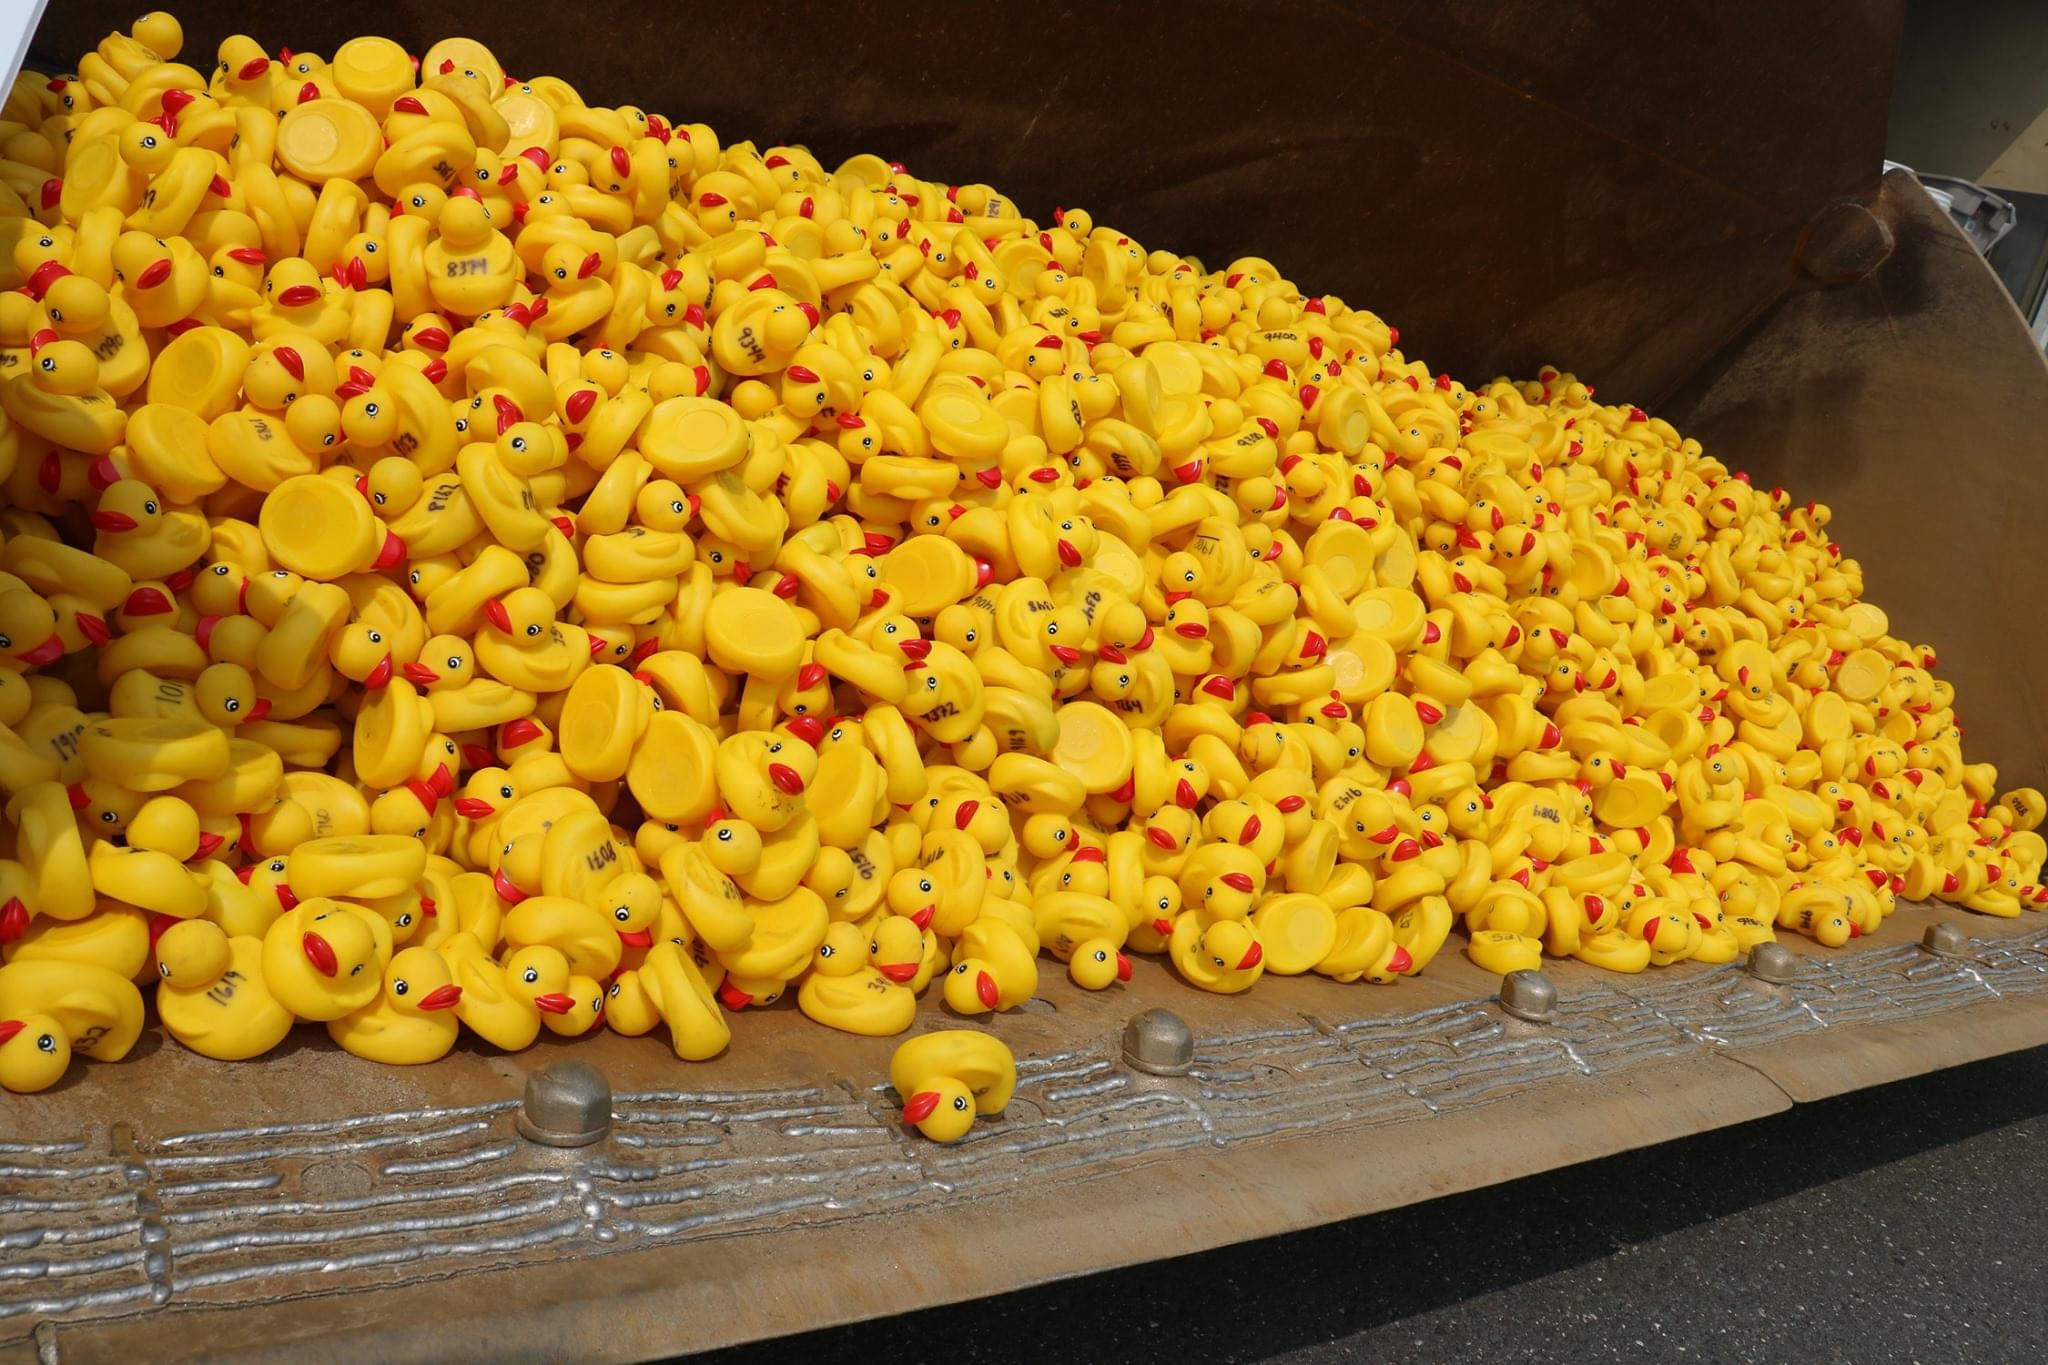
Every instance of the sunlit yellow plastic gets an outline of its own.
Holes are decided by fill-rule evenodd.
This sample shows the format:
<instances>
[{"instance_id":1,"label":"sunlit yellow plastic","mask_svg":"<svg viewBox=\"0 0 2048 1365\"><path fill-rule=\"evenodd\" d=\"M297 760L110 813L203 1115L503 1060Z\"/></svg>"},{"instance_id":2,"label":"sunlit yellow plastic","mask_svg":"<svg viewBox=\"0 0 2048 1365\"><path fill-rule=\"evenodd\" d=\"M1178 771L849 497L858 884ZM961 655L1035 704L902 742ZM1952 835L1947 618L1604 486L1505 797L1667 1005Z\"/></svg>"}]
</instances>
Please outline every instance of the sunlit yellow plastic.
<instances>
[{"instance_id":1,"label":"sunlit yellow plastic","mask_svg":"<svg viewBox=\"0 0 2048 1365\"><path fill-rule=\"evenodd\" d=\"M217 1060L238 1061L261 1056L282 1041L297 1020L269 992L262 967L263 945L261 938L229 935L210 920L188 920L165 931L155 945L158 979L154 1002L167 1032L187 1048Z\"/></svg>"},{"instance_id":2,"label":"sunlit yellow plastic","mask_svg":"<svg viewBox=\"0 0 2048 1365\"><path fill-rule=\"evenodd\" d=\"M904 1042L891 1056L889 1080L905 1107L905 1119L930 1140L954 1142L967 1135L975 1117L1002 1114L1016 1086L1016 1063L1010 1049L992 1035L978 1030L955 1029L931 1031Z\"/></svg>"},{"instance_id":3,"label":"sunlit yellow plastic","mask_svg":"<svg viewBox=\"0 0 2048 1365\"><path fill-rule=\"evenodd\" d=\"M373 898L396 895L418 880L425 868L426 850L416 841L399 836L361 835L310 840L297 846L292 853L292 876L294 888L302 896Z\"/></svg>"},{"instance_id":4,"label":"sunlit yellow plastic","mask_svg":"<svg viewBox=\"0 0 2048 1365\"><path fill-rule=\"evenodd\" d=\"M264 498L259 523L266 549L277 563L307 578L330 581L368 565L376 556L384 535L367 502L344 482L305 474L278 485Z\"/></svg>"}]
</instances>

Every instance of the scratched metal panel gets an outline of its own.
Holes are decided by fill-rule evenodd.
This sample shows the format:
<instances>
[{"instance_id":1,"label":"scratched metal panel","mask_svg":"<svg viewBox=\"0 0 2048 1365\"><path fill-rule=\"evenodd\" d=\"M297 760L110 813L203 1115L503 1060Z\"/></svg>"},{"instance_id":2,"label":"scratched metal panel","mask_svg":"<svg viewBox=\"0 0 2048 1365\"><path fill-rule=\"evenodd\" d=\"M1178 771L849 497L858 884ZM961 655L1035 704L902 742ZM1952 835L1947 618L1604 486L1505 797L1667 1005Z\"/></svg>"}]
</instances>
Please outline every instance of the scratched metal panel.
<instances>
[{"instance_id":1,"label":"scratched metal panel","mask_svg":"<svg viewBox=\"0 0 2048 1365\"><path fill-rule=\"evenodd\" d=\"M193 1122L193 1115L232 1114L239 1069L171 1049L136 1065L185 1099L175 1119L107 1119L103 1088L122 1073L95 1066L65 1091L16 1101L21 1138L0 1146L0 1339L54 1322L63 1340L89 1345L93 1322L173 1309L262 1307L305 1294L350 1293L748 1234L790 1233L858 1219L994 1208L1023 1182L1114 1177L1192 1152L1255 1152L1304 1134L1412 1132L1426 1143L1429 1122L1575 1087L1597 1094L1674 1064L1746 1053L1802 1037L1854 1049L1860 1026L1956 1016L1988 1005L2048 1013L2048 926L1973 919L1969 959L1936 958L1908 941L1805 957L1792 985L1766 988L1736 967L1685 967L1628 978L1562 971L1559 1019L1544 1027L1509 1019L1486 996L1426 1002L1425 981L1390 990L1275 979L1253 1010L1233 1012L1146 969L1127 999L1107 1001L1049 982L1050 1012L997 1022L1021 1049L1019 1089L1007 1112L949 1148L905 1134L880 1067L890 1041L832 1039L786 1011L748 1019L745 1031L774 1039L767 1067L676 1065L655 1041L608 1038L576 1046L620 1080L610 1141L577 1154L536 1147L515 1135L512 1070L487 1102L375 1106L346 1100L364 1066L333 1050L309 1047L288 1058L300 1083L322 1087L319 1117ZM1122 1066L1110 1022L1142 1003L1180 1007L1197 1025L1196 1069L1180 1080L1139 1075ZM414 1095L446 1091L430 1068L407 1073ZM1897 920L1901 938L1916 932L1935 912L1908 907ZM1048 1047L1060 1018L1081 1035ZM923 1027L950 1022L928 1009Z\"/></svg>"}]
</instances>

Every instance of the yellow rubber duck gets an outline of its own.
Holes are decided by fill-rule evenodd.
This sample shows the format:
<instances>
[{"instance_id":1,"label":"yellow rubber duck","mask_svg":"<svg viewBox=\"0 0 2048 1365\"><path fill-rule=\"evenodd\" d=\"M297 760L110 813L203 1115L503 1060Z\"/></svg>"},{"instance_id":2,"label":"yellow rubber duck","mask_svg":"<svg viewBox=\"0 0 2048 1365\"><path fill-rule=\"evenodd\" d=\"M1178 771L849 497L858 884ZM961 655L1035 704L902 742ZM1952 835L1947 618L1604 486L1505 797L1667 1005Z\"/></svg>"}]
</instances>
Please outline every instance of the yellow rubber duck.
<instances>
[{"instance_id":1,"label":"yellow rubber duck","mask_svg":"<svg viewBox=\"0 0 2048 1365\"><path fill-rule=\"evenodd\" d=\"M584 902L559 895L533 895L521 900L506 916L503 924L504 946L514 952L530 946L545 945L563 954L571 974L607 980L617 968L624 945L608 913Z\"/></svg>"},{"instance_id":2,"label":"yellow rubber duck","mask_svg":"<svg viewBox=\"0 0 2048 1365\"><path fill-rule=\"evenodd\" d=\"M77 341L93 353L99 364L98 385L117 401L126 399L140 387L149 375L151 352L132 309L124 300L115 298L97 281L78 274L68 274L50 283L41 301L45 324L62 339Z\"/></svg>"},{"instance_id":3,"label":"yellow rubber duck","mask_svg":"<svg viewBox=\"0 0 2048 1365\"><path fill-rule=\"evenodd\" d=\"M134 579L162 579L185 568L205 554L211 543L211 531L205 517L196 510L165 504L149 485L125 478L106 487L91 518L97 532L92 553L122 568Z\"/></svg>"},{"instance_id":4,"label":"yellow rubber duck","mask_svg":"<svg viewBox=\"0 0 2048 1365\"><path fill-rule=\"evenodd\" d=\"M123 286L121 296L143 328L164 328L191 317L207 301L210 273L204 257L182 236L171 236L167 241L145 232L133 230L121 233L113 245L111 258L115 279Z\"/></svg>"},{"instance_id":5,"label":"yellow rubber duck","mask_svg":"<svg viewBox=\"0 0 2048 1365\"><path fill-rule=\"evenodd\" d=\"M14 1093L35 1093L54 1085L68 1070L72 1055L71 1041L65 1027L53 1016L37 1011L24 1011L16 1017L0 1018L0 1087Z\"/></svg>"},{"instance_id":6,"label":"yellow rubber duck","mask_svg":"<svg viewBox=\"0 0 2048 1365\"><path fill-rule=\"evenodd\" d=\"M812 1020L843 1031L873 1037L890 1036L908 1029L915 1016L916 998L913 992L870 965L866 937L856 924L842 922L831 925L798 989L798 1007Z\"/></svg>"},{"instance_id":7,"label":"yellow rubber duck","mask_svg":"<svg viewBox=\"0 0 2048 1365\"><path fill-rule=\"evenodd\" d=\"M488 601L483 608L488 627L476 635L474 645L476 662L496 680L529 693L563 692L590 663L589 635L582 627L555 620L553 601L538 588L520 588Z\"/></svg>"},{"instance_id":8,"label":"yellow rubber duck","mask_svg":"<svg viewBox=\"0 0 2048 1365\"><path fill-rule=\"evenodd\" d=\"M242 1060L263 1055L285 1038L296 1019L267 990L262 966L263 940L252 937L232 937L211 920L195 919L172 924L157 940L155 950L159 978L155 999L158 1014L170 1035L195 1052L220 1060Z\"/></svg>"},{"instance_id":9,"label":"yellow rubber duck","mask_svg":"<svg viewBox=\"0 0 2048 1365\"><path fill-rule=\"evenodd\" d=\"M461 1023L489 1042L509 1052L529 1047L540 1033L542 1012L564 1015L574 1012L576 1001L566 993L570 977L567 961L553 948L534 945L511 954L502 966L494 961L472 934L460 931L444 941L439 950L461 995L454 1006Z\"/></svg>"},{"instance_id":10,"label":"yellow rubber duck","mask_svg":"<svg viewBox=\"0 0 2048 1365\"><path fill-rule=\"evenodd\" d=\"M277 1002L300 1019L319 1022L339 1018L366 1006L381 989L383 969L390 959L389 926L380 915L327 897L306 897L281 914L265 934L261 963L264 982Z\"/></svg>"},{"instance_id":11,"label":"yellow rubber duck","mask_svg":"<svg viewBox=\"0 0 2048 1365\"><path fill-rule=\"evenodd\" d=\"M387 1064L410 1065L434 1061L449 1052L459 1035L458 1017L450 1011L462 1000L462 988L455 984L449 966L439 953L428 947L408 947L394 954L384 973L381 995L362 1009L327 1023L329 1035L351 1054Z\"/></svg>"},{"instance_id":12,"label":"yellow rubber duck","mask_svg":"<svg viewBox=\"0 0 2048 1365\"><path fill-rule=\"evenodd\" d=\"M968 925L959 936L943 991L947 1005L960 1014L973 1015L1013 1008L1036 995L1039 977L1033 950L1008 922L985 916Z\"/></svg>"},{"instance_id":13,"label":"yellow rubber duck","mask_svg":"<svg viewBox=\"0 0 2048 1365\"><path fill-rule=\"evenodd\" d=\"M39 958L86 963L133 980L146 966L150 950L150 917L146 912L109 901L101 902L101 908L81 919L69 921L42 916L31 919L17 895L0 906L0 959L7 961Z\"/></svg>"},{"instance_id":14,"label":"yellow rubber duck","mask_svg":"<svg viewBox=\"0 0 2048 1365\"><path fill-rule=\"evenodd\" d=\"M1264 949L1250 923L1236 919L1219 920L1204 927L1198 915L1184 911L1175 921L1167 951L1177 971L1192 984L1216 993L1233 994L1249 988L1263 973Z\"/></svg>"},{"instance_id":15,"label":"yellow rubber duck","mask_svg":"<svg viewBox=\"0 0 2048 1365\"><path fill-rule=\"evenodd\" d=\"M1015 1058L1007 1047L991 1035L973 1030L939 1030L907 1040L892 1054L889 1080L904 1104L904 1121L917 1127L922 1135L935 1141L954 1142L968 1135L976 1116L1001 1115L1016 1087Z\"/></svg>"},{"instance_id":16,"label":"yellow rubber duck","mask_svg":"<svg viewBox=\"0 0 2048 1365\"><path fill-rule=\"evenodd\" d=\"M436 240L426 248L425 264L429 290L439 311L469 319L510 302L520 277L518 259L509 240L494 225L490 210L476 196L452 194L439 210Z\"/></svg>"},{"instance_id":17,"label":"yellow rubber duck","mask_svg":"<svg viewBox=\"0 0 2048 1365\"><path fill-rule=\"evenodd\" d=\"M59 339L49 332L18 373L0 386L0 407L17 426L59 446L89 455L104 455L121 443L128 417L100 385L100 366L92 351L79 342Z\"/></svg>"},{"instance_id":18,"label":"yellow rubber duck","mask_svg":"<svg viewBox=\"0 0 2048 1365\"><path fill-rule=\"evenodd\" d=\"M141 1032L144 1004L134 983L109 971L83 963L54 960L26 960L0 965L0 1021L21 1021L25 1027L35 1015L40 1028L53 1022L66 1045L64 1052L110 1062L126 1057ZM37 1036L22 1051L50 1055ZM24 1072L36 1072L33 1057L21 1056ZM7 1076L9 1058L0 1056L0 1077ZM60 1067L44 1083L50 1083L63 1073Z\"/></svg>"}]
</instances>

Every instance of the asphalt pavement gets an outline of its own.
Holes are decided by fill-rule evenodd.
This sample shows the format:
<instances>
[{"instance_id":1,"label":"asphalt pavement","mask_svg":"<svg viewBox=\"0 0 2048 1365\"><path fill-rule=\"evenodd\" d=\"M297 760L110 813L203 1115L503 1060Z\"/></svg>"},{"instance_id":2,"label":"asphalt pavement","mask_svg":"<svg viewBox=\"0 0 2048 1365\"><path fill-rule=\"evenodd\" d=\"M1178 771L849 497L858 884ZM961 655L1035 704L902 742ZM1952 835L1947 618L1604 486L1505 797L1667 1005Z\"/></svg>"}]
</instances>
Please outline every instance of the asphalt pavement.
<instances>
[{"instance_id":1,"label":"asphalt pavement","mask_svg":"<svg viewBox=\"0 0 2048 1365\"><path fill-rule=\"evenodd\" d=\"M1338 1362L1677 1361L2035 1361L2048 1359L2048 1299L2039 1274L2048 1237L2048 1049L2041 1048L1810 1105L1755 1122L1429 1203L1299 1233L943 1308L700 1356L716 1365L809 1365L1198 1362L1334 1365Z\"/></svg>"}]
</instances>

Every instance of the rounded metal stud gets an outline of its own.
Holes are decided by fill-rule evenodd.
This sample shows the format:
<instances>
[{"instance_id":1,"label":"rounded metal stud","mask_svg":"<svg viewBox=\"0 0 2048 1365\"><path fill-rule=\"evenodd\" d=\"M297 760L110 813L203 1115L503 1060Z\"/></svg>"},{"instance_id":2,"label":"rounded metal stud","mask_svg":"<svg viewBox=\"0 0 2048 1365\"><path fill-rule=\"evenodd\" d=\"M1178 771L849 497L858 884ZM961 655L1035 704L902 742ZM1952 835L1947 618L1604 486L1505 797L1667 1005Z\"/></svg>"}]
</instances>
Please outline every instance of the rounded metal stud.
<instances>
[{"instance_id":1,"label":"rounded metal stud","mask_svg":"<svg viewBox=\"0 0 2048 1365\"><path fill-rule=\"evenodd\" d=\"M1773 984L1785 984L1796 978L1800 970L1798 957L1783 945L1773 941L1763 941L1751 948L1747 961L1747 970L1760 980Z\"/></svg>"},{"instance_id":2,"label":"rounded metal stud","mask_svg":"<svg viewBox=\"0 0 2048 1365\"><path fill-rule=\"evenodd\" d=\"M1546 1024L1555 1021L1558 999L1555 984L1540 971L1526 969L1507 973L1502 977L1499 998L1502 1010L1511 1016L1531 1023Z\"/></svg>"},{"instance_id":3,"label":"rounded metal stud","mask_svg":"<svg viewBox=\"0 0 2048 1365\"><path fill-rule=\"evenodd\" d=\"M1127 1022L1122 1035L1122 1053L1124 1062L1133 1069L1150 1074L1164 1076L1185 1076L1192 1070L1194 1056L1194 1041L1190 1028L1177 1014L1161 1008L1151 1008L1135 1016Z\"/></svg>"},{"instance_id":4,"label":"rounded metal stud","mask_svg":"<svg viewBox=\"0 0 2048 1365\"><path fill-rule=\"evenodd\" d=\"M602 1140L609 1131L612 1115L612 1093L608 1081L598 1069L580 1060L558 1061L528 1076L521 1110L515 1122L521 1135L536 1143L565 1148L586 1146Z\"/></svg>"},{"instance_id":5,"label":"rounded metal stud","mask_svg":"<svg viewBox=\"0 0 2048 1365\"><path fill-rule=\"evenodd\" d=\"M1970 956L1969 938L1959 925L1946 922L1931 924L1923 936L1922 947L1930 953L1944 957L1961 958Z\"/></svg>"}]
</instances>

